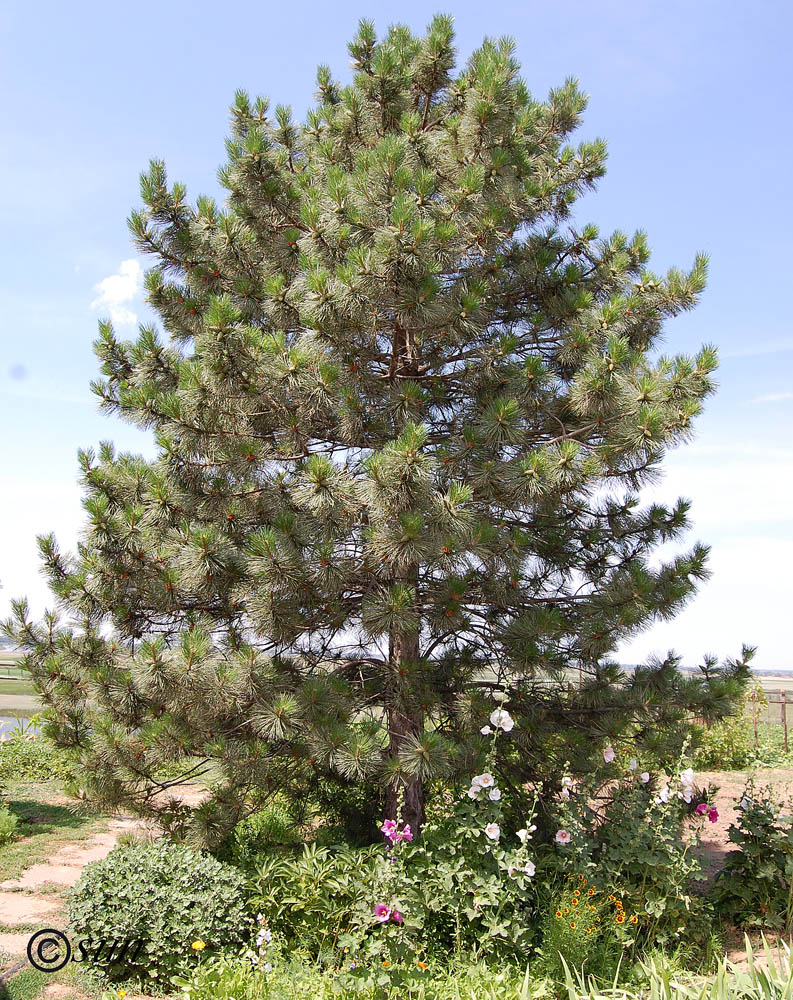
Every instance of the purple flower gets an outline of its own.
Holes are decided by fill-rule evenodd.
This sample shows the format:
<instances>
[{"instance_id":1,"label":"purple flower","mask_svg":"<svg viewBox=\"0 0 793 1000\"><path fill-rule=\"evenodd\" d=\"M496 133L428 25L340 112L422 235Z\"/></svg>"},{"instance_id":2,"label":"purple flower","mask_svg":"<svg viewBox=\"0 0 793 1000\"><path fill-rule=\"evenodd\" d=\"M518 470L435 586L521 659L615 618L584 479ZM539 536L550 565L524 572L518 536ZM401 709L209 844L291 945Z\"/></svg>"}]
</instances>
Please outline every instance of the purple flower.
<instances>
[{"instance_id":1,"label":"purple flower","mask_svg":"<svg viewBox=\"0 0 793 1000\"><path fill-rule=\"evenodd\" d=\"M390 914L393 921L399 924L403 923L403 915L399 911L395 910Z\"/></svg>"},{"instance_id":2,"label":"purple flower","mask_svg":"<svg viewBox=\"0 0 793 1000\"><path fill-rule=\"evenodd\" d=\"M696 810L697 815L701 816L706 814L709 808L707 803L701 803L697 805Z\"/></svg>"},{"instance_id":3,"label":"purple flower","mask_svg":"<svg viewBox=\"0 0 793 1000\"><path fill-rule=\"evenodd\" d=\"M379 921L383 923L387 922L391 916L391 910L386 904L380 903L375 905L374 910L374 914Z\"/></svg>"},{"instance_id":4,"label":"purple flower","mask_svg":"<svg viewBox=\"0 0 793 1000\"><path fill-rule=\"evenodd\" d=\"M409 842L412 841L413 837L410 824L406 824L401 832L397 833L396 838L398 841L403 839Z\"/></svg>"},{"instance_id":5,"label":"purple flower","mask_svg":"<svg viewBox=\"0 0 793 1000\"><path fill-rule=\"evenodd\" d=\"M707 815L710 822L714 823L718 820L719 814L717 808L713 805L708 811Z\"/></svg>"},{"instance_id":6,"label":"purple flower","mask_svg":"<svg viewBox=\"0 0 793 1000\"><path fill-rule=\"evenodd\" d=\"M393 820L385 819L380 829L383 834L393 842L396 834L396 822Z\"/></svg>"}]
</instances>

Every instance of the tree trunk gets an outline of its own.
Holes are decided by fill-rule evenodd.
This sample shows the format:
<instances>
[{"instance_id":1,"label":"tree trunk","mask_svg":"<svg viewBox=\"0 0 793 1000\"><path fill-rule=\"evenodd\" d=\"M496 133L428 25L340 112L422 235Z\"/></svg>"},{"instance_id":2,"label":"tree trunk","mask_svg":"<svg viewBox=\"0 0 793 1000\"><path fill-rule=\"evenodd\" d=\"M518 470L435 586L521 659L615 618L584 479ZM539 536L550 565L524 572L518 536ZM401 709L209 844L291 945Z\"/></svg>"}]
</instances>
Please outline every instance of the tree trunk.
<instances>
[{"instance_id":1,"label":"tree trunk","mask_svg":"<svg viewBox=\"0 0 793 1000\"><path fill-rule=\"evenodd\" d=\"M405 665L410 662L414 664L418 658L419 648L418 636L392 635L389 645L390 677L387 716L389 732L388 756L395 760L408 739L413 736L420 737L423 731L423 713L412 708L409 685L405 683L402 674ZM409 777L404 782L389 786L386 797L386 818L397 819L400 795L404 798L401 814L402 822L409 824L414 835L419 834L425 818L425 792L423 779L417 777Z\"/></svg>"}]
</instances>

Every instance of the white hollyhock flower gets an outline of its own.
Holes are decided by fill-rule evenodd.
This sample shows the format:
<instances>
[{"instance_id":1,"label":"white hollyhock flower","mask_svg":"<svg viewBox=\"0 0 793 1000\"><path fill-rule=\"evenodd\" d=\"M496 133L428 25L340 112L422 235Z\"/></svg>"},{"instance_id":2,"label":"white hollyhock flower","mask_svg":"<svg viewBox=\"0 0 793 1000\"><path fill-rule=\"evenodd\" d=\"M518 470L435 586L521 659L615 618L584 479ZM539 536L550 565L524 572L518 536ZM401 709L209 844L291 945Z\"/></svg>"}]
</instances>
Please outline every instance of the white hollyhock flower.
<instances>
[{"instance_id":1,"label":"white hollyhock flower","mask_svg":"<svg viewBox=\"0 0 793 1000\"><path fill-rule=\"evenodd\" d=\"M476 800L478 797L480 789L479 786L472 785L467 792L468 797L473 800Z\"/></svg>"},{"instance_id":2,"label":"white hollyhock flower","mask_svg":"<svg viewBox=\"0 0 793 1000\"><path fill-rule=\"evenodd\" d=\"M694 772L692 768L687 768L681 772L680 777L680 782L685 786L693 786L694 782Z\"/></svg>"},{"instance_id":3,"label":"white hollyhock flower","mask_svg":"<svg viewBox=\"0 0 793 1000\"><path fill-rule=\"evenodd\" d=\"M524 873L530 877L534 876L536 871L536 867L534 863L530 861L527 861L523 869Z\"/></svg>"},{"instance_id":4,"label":"white hollyhock flower","mask_svg":"<svg viewBox=\"0 0 793 1000\"><path fill-rule=\"evenodd\" d=\"M564 776L561 781L561 785L563 788L567 788L571 787L573 783L573 779L568 776Z\"/></svg>"},{"instance_id":5,"label":"white hollyhock flower","mask_svg":"<svg viewBox=\"0 0 793 1000\"><path fill-rule=\"evenodd\" d=\"M668 803L669 799L669 788L665 785L659 792L658 796L656 796L654 800L655 804L664 804Z\"/></svg>"},{"instance_id":6,"label":"white hollyhock flower","mask_svg":"<svg viewBox=\"0 0 793 1000\"><path fill-rule=\"evenodd\" d=\"M495 786L495 780L491 772L485 772L480 775L475 776L471 783L477 785L481 788L489 788Z\"/></svg>"},{"instance_id":7,"label":"white hollyhock flower","mask_svg":"<svg viewBox=\"0 0 793 1000\"><path fill-rule=\"evenodd\" d=\"M497 787L493 787L489 792L489 800L496 802L501 799L501 791Z\"/></svg>"},{"instance_id":8,"label":"white hollyhock flower","mask_svg":"<svg viewBox=\"0 0 793 1000\"><path fill-rule=\"evenodd\" d=\"M570 793L569 788L566 787L561 790L561 797L566 800L570 798Z\"/></svg>"},{"instance_id":9,"label":"white hollyhock flower","mask_svg":"<svg viewBox=\"0 0 793 1000\"><path fill-rule=\"evenodd\" d=\"M557 843L565 845L571 843L571 834L565 829L561 829L556 832L555 839Z\"/></svg>"},{"instance_id":10,"label":"white hollyhock flower","mask_svg":"<svg viewBox=\"0 0 793 1000\"><path fill-rule=\"evenodd\" d=\"M632 757L629 763L629 769L632 771L636 771L638 766L637 759Z\"/></svg>"},{"instance_id":11,"label":"white hollyhock flower","mask_svg":"<svg viewBox=\"0 0 793 1000\"><path fill-rule=\"evenodd\" d=\"M494 841L498 841L500 837L500 828L498 824L494 823L489 823L485 828L485 833L488 838Z\"/></svg>"},{"instance_id":12,"label":"white hollyhock flower","mask_svg":"<svg viewBox=\"0 0 793 1000\"><path fill-rule=\"evenodd\" d=\"M516 835L522 844L525 844L530 837L529 831L526 829L518 830Z\"/></svg>"},{"instance_id":13,"label":"white hollyhock flower","mask_svg":"<svg viewBox=\"0 0 793 1000\"><path fill-rule=\"evenodd\" d=\"M614 760L615 756L615 752L612 746L610 745L605 748L603 752L603 756L605 763L610 763Z\"/></svg>"},{"instance_id":14,"label":"white hollyhock flower","mask_svg":"<svg viewBox=\"0 0 793 1000\"><path fill-rule=\"evenodd\" d=\"M751 799L746 796L743 796L739 804L739 808L742 810L747 810L751 807L752 803Z\"/></svg>"},{"instance_id":15,"label":"white hollyhock flower","mask_svg":"<svg viewBox=\"0 0 793 1000\"><path fill-rule=\"evenodd\" d=\"M646 771L641 773L640 778L642 782L646 784L650 781L650 776L649 772L646 772Z\"/></svg>"},{"instance_id":16,"label":"white hollyhock flower","mask_svg":"<svg viewBox=\"0 0 793 1000\"><path fill-rule=\"evenodd\" d=\"M511 731L514 725L514 722L508 712L503 709L496 709L491 713L490 722L495 728L500 728L505 732Z\"/></svg>"},{"instance_id":17,"label":"white hollyhock flower","mask_svg":"<svg viewBox=\"0 0 793 1000\"><path fill-rule=\"evenodd\" d=\"M485 736L489 735L492 733L492 729L489 725L485 725L480 729L480 733Z\"/></svg>"}]
</instances>

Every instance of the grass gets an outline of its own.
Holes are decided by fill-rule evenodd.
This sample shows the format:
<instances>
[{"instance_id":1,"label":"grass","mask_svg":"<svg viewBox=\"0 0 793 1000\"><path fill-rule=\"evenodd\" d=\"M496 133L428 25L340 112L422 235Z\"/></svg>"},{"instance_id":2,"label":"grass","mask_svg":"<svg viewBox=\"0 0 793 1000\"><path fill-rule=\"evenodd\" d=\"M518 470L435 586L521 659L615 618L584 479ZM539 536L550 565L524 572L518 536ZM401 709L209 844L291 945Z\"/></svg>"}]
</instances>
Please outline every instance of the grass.
<instances>
[{"instance_id":1,"label":"grass","mask_svg":"<svg viewBox=\"0 0 793 1000\"><path fill-rule=\"evenodd\" d=\"M12 785L9 797L10 808L18 816L20 821L15 839L0 847L0 881L14 877L32 865L46 860L62 846L86 839L92 834L105 828L107 821L99 817L78 814L57 801L59 790L58 782Z\"/></svg>"}]
</instances>

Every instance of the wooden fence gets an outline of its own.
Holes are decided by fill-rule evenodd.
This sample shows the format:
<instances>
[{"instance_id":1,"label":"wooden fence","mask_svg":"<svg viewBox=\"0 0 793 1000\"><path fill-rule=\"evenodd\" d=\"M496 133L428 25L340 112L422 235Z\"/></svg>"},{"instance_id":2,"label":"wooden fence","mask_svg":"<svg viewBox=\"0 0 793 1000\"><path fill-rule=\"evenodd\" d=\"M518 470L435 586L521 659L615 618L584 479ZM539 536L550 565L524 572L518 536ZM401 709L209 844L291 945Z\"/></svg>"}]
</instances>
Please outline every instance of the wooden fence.
<instances>
[{"instance_id":1,"label":"wooden fence","mask_svg":"<svg viewBox=\"0 0 793 1000\"><path fill-rule=\"evenodd\" d=\"M785 751L789 750L788 723L788 705L793 699L793 692L789 695L785 689L765 690L760 694L755 690L750 693L747 711L752 720L755 747L758 743L758 723L774 723L782 726Z\"/></svg>"}]
</instances>

